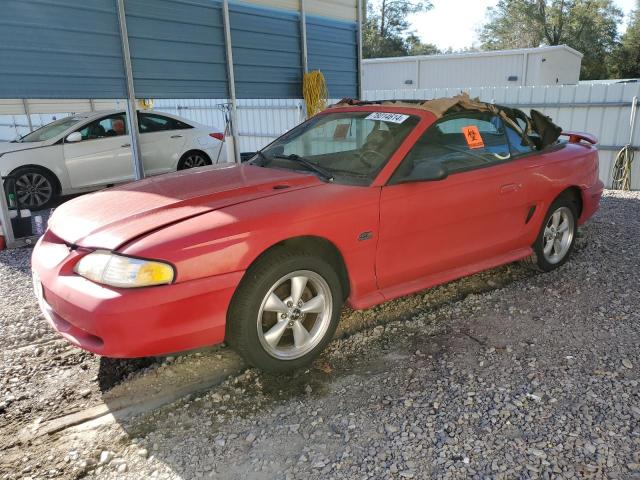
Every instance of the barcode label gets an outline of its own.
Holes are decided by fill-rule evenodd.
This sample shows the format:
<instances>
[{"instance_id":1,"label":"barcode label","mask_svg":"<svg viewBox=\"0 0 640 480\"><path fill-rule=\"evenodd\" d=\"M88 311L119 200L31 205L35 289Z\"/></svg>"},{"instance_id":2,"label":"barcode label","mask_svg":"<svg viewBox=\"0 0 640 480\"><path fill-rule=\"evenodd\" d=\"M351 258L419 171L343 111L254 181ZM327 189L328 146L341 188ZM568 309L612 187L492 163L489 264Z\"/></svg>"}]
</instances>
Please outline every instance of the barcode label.
<instances>
[{"instance_id":1,"label":"barcode label","mask_svg":"<svg viewBox=\"0 0 640 480\"><path fill-rule=\"evenodd\" d=\"M375 112L366 117L366 119L371 120L378 121L382 121L396 123L402 123L409 118L409 115L393 113L385 112Z\"/></svg>"}]
</instances>

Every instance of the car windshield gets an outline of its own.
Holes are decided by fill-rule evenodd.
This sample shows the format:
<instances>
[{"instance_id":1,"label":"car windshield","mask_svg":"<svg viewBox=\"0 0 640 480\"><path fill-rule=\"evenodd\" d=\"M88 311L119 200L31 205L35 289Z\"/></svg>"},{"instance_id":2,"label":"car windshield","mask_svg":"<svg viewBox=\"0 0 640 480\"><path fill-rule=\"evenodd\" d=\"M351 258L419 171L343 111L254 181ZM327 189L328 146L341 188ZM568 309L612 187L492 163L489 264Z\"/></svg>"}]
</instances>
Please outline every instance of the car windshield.
<instances>
[{"instance_id":1,"label":"car windshield","mask_svg":"<svg viewBox=\"0 0 640 480\"><path fill-rule=\"evenodd\" d=\"M82 118L71 116L50 123L26 135L19 140L19 142L39 142L48 140L62 133L82 120Z\"/></svg>"},{"instance_id":2,"label":"car windshield","mask_svg":"<svg viewBox=\"0 0 640 480\"><path fill-rule=\"evenodd\" d=\"M267 146L252 160L253 164L269 167L311 171L328 180L333 180L337 183L364 185L370 184L408 134L418 123L418 117L403 114L386 112L337 112L319 115L300 125Z\"/></svg>"}]
</instances>

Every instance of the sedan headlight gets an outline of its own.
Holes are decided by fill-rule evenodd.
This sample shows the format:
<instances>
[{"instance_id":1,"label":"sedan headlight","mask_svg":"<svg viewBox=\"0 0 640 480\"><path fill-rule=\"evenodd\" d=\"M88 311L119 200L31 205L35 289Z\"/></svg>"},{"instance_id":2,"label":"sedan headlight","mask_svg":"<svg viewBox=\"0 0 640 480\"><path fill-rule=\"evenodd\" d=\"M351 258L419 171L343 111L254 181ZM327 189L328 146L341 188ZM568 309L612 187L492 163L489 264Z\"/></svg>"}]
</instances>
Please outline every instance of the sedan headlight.
<instances>
[{"instance_id":1,"label":"sedan headlight","mask_svg":"<svg viewBox=\"0 0 640 480\"><path fill-rule=\"evenodd\" d=\"M97 283L120 288L132 288L170 284L174 279L175 273L172 265L155 260L148 260L128 257L101 250L97 250L83 257L75 266L74 271L79 275Z\"/></svg>"}]
</instances>

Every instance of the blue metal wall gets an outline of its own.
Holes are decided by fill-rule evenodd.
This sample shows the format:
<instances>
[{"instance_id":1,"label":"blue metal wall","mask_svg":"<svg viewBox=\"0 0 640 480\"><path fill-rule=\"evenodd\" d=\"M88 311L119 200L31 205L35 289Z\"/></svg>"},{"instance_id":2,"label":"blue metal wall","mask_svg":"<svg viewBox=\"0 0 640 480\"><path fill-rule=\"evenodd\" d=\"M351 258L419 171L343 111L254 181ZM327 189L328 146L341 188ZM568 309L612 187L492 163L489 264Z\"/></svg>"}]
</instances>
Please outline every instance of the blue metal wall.
<instances>
[{"instance_id":1,"label":"blue metal wall","mask_svg":"<svg viewBox=\"0 0 640 480\"><path fill-rule=\"evenodd\" d=\"M2 0L0 6L0 98L125 98L126 94L116 0ZM221 0L126 0L125 4L135 90L138 98L228 98L226 60ZM301 98L302 70L299 13L283 9L267 8L234 2L229 5L237 98ZM308 61L310 70L319 69L325 74L331 98L357 95L357 23L307 15Z\"/></svg>"},{"instance_id":2,"label":"blue metal wall","mask_svg":"<svg viewBox=\"0 0 640 480\"><path fill-rule=\"evenodd\" d=\"M307 34L308 66L309 70L321 70L327 82L330 98L350 97L355 99L358 95L358 65L357 42L357 24L353 22L345 22L307 15Z\"/></svg>"},{"instance_id":3,"label":"blue metal wall","mask_svg":"<svg viewBox=\"0 0 640 480\"><path fill-rule=\"evenodd\" d=\"M0 5L0 98L123 98L126 94L116 4L114 0L3 0Z\"/></svg>"},{"instance_id":4,"label":"blue metal wall","mask_svg":"<svg viewBox=\"0 0 640 480\"><path fill-rule=\"evenodd\" d=\"M300 16L296 13L236 4L230 4L230 19L236 89L237 98L300 98L302 77L300 37Z\"/></svg>"},{"instance_id":5,"label":"blue metal wall","mask_svg":"<svg viewBox=\"0 0 640 480\"><path fill-rule=\"evenodd\" d=\"M126 14L135 91L138 98L227 98L227 81L225 47L221 2L209 0L125 0Z\"/></svg>"}]
</instances>

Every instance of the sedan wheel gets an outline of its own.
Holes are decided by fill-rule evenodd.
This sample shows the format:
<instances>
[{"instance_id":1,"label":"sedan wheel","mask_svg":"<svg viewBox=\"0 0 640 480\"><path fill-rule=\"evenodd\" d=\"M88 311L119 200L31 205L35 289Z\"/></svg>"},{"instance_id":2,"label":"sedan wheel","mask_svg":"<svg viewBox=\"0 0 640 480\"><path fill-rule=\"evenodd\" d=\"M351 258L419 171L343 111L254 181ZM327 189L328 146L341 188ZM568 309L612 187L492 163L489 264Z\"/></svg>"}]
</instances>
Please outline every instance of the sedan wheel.
<instances>
[{"instance_id":1,"label":"sedan wheel","mask_svg":"<svg viewBox=\"0 0 640 480\"><path fill-rule=\"evenodd\" d=\"M552 264L557 264L566 256L573 242L574 230L574 219L573 214L569 208L563 206L554 211L549 218L544 230L544 240L543 253L546 260Z\"/></svg>"},{"instance_id":2,"label":"sedan wheel","mask_svg":"<svg viewBox=\"0 0 640 480\"><path fill-rule=\"evenodd\" d=\"M281 278L273 285L264 298L258 314L257 323L258 337L264 349L275 358L287 360L300 358L316 347L323 338L331 322L332 314L332 293L326 281L315 272L304 270L293 272Z\"/></svg>"},{"instance_id":3,"label":"sedan wheel","mask_svg":"<svg viewBox=\"0 0 640 480\"><path fill-rule=\"evenodd\" d=\"M180 169L188 169L192 168L205 166L210 164L210 161L201 154L196 152L192 152L194 153L190 153L182 160Z\"/></svg>"},{"instance_id":4,"label":"sedan wheel","mask_svg":"<svg viewBox=\"0 0 640 480\"><path fill-rule=\"evenodd\" d=\"M19 205L35 210L46 206L51 201L54 196L55 191L52 182L45 174L35 171L28 171L18 176L16 180L16 194Z\"/></svg>"}]
</instances>

